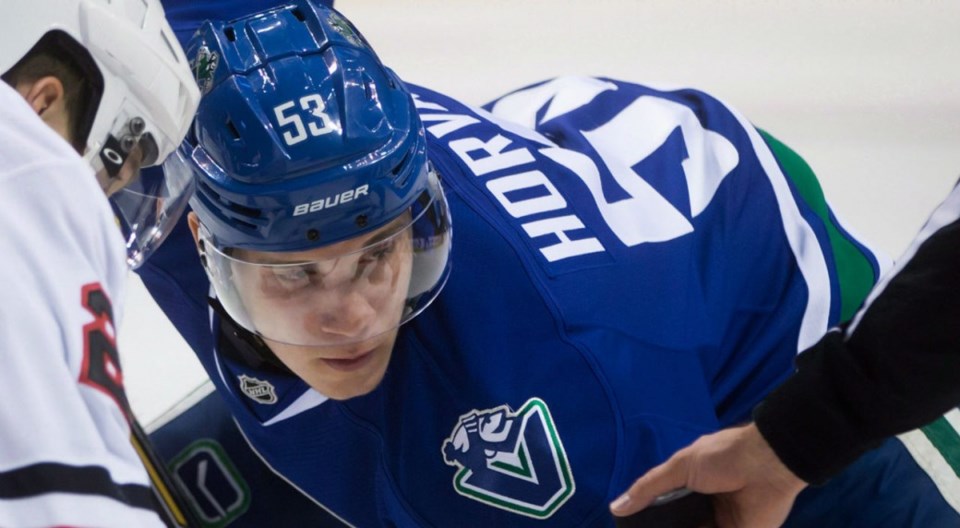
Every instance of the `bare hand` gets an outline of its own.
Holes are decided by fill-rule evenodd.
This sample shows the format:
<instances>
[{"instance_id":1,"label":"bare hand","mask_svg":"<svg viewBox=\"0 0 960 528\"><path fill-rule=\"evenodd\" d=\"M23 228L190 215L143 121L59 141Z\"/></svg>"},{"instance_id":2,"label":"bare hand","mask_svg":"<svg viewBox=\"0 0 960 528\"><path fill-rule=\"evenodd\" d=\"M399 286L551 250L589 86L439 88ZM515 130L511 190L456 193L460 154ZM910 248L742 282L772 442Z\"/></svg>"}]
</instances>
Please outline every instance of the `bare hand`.
<instances>
[{"instance_id":1,"label":"bare hand","mask_svg":"<svg viewBox=\"0 0 960 528\"><path fill-rule=\"evenodd\" d=\"M641 477L619 498L610 505L613 515L626 516L641 510L647 506L659 495L683 487L702 493L714 495L713 500L716 525L721 528L768 528L783 525L796 497L807 484L785 467L753 424L741 427L728 429L702 437Z\"/></svg>"}]
</instances>

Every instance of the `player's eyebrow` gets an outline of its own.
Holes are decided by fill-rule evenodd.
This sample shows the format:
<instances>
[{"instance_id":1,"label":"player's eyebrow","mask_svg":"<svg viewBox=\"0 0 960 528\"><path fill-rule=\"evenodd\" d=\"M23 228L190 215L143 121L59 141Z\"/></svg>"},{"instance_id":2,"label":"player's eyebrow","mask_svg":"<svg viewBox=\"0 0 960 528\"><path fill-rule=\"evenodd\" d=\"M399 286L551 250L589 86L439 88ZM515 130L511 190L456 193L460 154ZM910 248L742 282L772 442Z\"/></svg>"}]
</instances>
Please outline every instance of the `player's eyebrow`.
<instances>
[{"instance_id":1,"label":"player's eyebrow","mask_svg":"<svg viewBox=\"0 0 960 528\"><path fill-rule=\"evenodd\" d=\"M366 239L362 245L362 247L367 247L386 239L400 232L404 226L406 228L406 222L409 217L409 213L404 213L399 216Z\"/></svg>"},{"instance_id":2,"label":"player's eyebrow","mask_svg":"<svg viewBox=\"0 0 960 528\"><path fill-rule=\"evenodd\" d=\"M407 222L410 218L410 214L405 212L366 238L353 253L361 251L365 248L383 241L397 234L407 226ZM249 261L253 263L269 265L289 265L308 264L312 261L299 259L289 260L274 253L266 253L256 254L254 258Z\"/></svg>"}]
</instances>

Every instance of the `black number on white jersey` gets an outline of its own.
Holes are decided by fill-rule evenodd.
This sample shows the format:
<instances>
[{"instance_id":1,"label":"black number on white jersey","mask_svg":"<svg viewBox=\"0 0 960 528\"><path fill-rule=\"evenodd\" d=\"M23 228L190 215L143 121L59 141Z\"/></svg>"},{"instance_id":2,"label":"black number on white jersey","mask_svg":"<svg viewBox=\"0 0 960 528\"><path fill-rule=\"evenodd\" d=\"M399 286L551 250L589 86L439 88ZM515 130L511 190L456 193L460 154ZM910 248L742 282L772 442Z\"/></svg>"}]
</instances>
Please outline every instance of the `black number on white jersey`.
<instances>
[{"instance_id":1,"label":"black number on white jersey","mask_svg":"<svg viewBox=\"0 0 960 528\"><path fill-rule=\"evenodd\" d=\"M115 330L110 299L99 283L89 283L82 288L82 303L85 309L91 313L95 320L83 326L84 346L84 356L79 381L105 393L115 401L129 421L131 417L130 410L123 386L123 379L115 337Z\"/></svg>"}]
</instances>

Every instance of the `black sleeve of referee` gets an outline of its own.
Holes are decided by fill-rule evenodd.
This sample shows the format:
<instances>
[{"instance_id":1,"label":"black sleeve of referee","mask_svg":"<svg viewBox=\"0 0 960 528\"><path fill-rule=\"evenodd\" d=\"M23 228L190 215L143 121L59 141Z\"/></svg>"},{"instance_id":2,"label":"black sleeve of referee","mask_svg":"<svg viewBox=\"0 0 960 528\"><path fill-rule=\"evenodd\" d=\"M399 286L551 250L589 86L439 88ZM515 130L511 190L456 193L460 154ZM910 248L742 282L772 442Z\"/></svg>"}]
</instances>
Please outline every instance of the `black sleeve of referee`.
<instances>
[{"instance_id":1,"label":"black sleeve of referee","mask_svg":"<svg viewBox=\"0 0 960 528\"><path fill-rule=\"evenodd\" d=\"M802 479L812 484L822 483L887 437L925 425L960 403L960 222L952 212L946 224L921 243L915 253L868 304L851 332L833 331L798 357L796 373L753 411L757 427L787 467Z\"/></svg>"}]
</instances>

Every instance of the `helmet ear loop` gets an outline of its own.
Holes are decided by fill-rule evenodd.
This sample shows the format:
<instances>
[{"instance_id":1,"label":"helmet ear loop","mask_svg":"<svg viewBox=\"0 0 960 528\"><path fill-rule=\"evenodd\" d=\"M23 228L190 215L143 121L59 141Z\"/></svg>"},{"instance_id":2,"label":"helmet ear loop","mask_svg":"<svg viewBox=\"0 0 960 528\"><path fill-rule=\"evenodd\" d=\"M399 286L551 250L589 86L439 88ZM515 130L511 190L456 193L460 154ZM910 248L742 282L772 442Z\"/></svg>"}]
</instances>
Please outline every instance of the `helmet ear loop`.
<instances>
[{"instance_id":1,"label":"helmet ear loop","mask_svg":"<svg viewBox=\"0 0 960 528\"><path fill-rule=\"evenodd\" d=\"M210 234L204 225L200 223L198 231L197 244L197 249L200 261L205 271L209 281L216 284L219 280L219 275L214 267L210 265L210 260L207 254L207 245L210 239Z\"/></svg>"}]
</instances>

